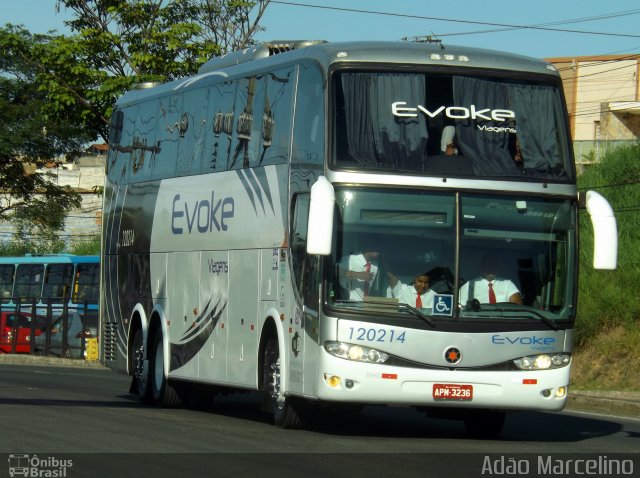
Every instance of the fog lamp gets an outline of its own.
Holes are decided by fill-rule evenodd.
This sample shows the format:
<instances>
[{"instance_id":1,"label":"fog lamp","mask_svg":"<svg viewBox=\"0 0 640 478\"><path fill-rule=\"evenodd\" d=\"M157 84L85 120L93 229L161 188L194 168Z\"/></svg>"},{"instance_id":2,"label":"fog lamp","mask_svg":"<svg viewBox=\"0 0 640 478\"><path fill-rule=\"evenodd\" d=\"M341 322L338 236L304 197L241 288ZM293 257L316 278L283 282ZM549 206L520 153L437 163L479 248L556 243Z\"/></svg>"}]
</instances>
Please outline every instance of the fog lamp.
<instances>
[{"instance_id":1,"label":"fog lamp","mask_svg":"<svg viewBox=\"0 0 640 478\"><path fill-rule=\"evenodd\" d=\"M556 390L555 394L555 397L558 398L563 398L566 396L568 391L567 387L560 387Z\"/></svg>"},{"instance_id":2,"label":"fog lamp","mask_svg":"<svg viewBox=\"0 0 640 478\"><path fill-rule=\"evenodd\" d=\"M339 376L325 374L324 377L325 380L328 385L333 388L337 387L341 382L341 380Z\"/></svg>"}]
</instances>

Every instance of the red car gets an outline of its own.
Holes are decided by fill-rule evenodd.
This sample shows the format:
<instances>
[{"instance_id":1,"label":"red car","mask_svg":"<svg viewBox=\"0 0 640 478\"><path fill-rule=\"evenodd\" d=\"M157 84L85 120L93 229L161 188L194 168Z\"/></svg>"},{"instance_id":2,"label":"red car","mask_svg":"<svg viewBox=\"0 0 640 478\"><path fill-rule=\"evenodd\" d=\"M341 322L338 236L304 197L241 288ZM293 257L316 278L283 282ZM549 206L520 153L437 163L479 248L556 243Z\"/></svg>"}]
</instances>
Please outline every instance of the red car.
<instances>
[{"instance_id":1,"label":"red car","mask_svg":"<svg viewBox=\"0 0 640 478\"><path fill-rule=\"evenodd\" d=\"M12 353L12 348L14 339L14 335L17 330L17 338L15 344L15 353L31 353L31 340L32 318L30 314L24 313L16 314L14 310L10 312L4 312L0 313L0 353ZM40 319L37 319L35 331L35 336L41 335L44 323L40 323Z\"/></svg>"}]
</instances>

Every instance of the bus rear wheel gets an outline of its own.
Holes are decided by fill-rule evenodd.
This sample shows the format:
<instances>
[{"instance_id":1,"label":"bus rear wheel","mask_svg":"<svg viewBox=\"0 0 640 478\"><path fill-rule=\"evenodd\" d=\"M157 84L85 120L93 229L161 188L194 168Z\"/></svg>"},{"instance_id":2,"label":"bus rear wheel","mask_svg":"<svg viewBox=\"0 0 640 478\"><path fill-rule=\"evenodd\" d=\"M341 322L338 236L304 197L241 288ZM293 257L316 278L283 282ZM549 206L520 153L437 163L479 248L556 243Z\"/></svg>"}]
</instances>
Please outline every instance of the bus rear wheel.
<instances>
[{"instance_id":1,"label":"bus rear wheel","mask_svg":"<svg viewBox=\"0 0 640 478\"><path fill-rule=\"evenodd\" d=\"M181 402L180 397L173 385L165 376L163 345L162 335L159 331L154 334L151 346L150 371L151 393L154 404L159 407L170 408L179 406Z\"/></svg>"},{"instance_id":2,"label":"bus rear wheel","mask_svg":"<svg viewBox=\"0 0 640 478\"><path fill-rule=\"evenodd\" d=\"M274 417L274 424L282 428L300 428L302 425L302 420L299 411L300 405L295 403L293 399L282 396L280 392L281 369L280 364L279 349L277 340L273 337L268 339L264 351L262 376L263 374L263 386L265 395L265 399L269 404Z\"/></svg>"},{"instance_id":3,"label":"bus rear wheel","mask_svg":"<svg viewBox=\"0 0 640 478\"><path fill-rule=\"evenodd\" d=\"M140 399L142 403L149 404L151 403L151 397L149 385L149 371L147 367L145 367L144 356L143 333L141 329L138 329L134 335L132 346L132 382L130 392L136 394Z\"/></svg>"}]
</instances>

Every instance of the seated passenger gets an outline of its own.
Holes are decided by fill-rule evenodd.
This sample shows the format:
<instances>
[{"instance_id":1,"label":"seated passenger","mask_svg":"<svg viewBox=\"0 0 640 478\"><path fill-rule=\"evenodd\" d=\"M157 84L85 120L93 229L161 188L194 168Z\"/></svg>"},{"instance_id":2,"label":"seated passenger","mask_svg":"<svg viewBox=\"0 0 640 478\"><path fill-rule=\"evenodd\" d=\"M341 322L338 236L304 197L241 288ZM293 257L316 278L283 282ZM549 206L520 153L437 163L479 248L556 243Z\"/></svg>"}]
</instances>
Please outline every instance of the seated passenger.
<instances>
[{"instance_id":1,"label":"seated passenger","mask_svg":"<svg viewBox=\"0 0 640 478\"><path fill-rule=\"evenodd\" d=\"M471 299L477 299L480 303L491 304L509 302L516 304L522 305L522 298L518 289L511 280L498 277L496 273L497 267L497 259L492 255L485 255L482 259L481 272L480 276L467 282L460 288L459 295L459 304L466 305Z\"/></svg>"},{"instance_id":2,"label":"seated passenger","mask_svg":"<svg viewBox=\"0 0 640 478\"><path fill-rule=\"evenodd\" d=\"M380 254L375 248L366 248L361 252L343 257L339 264L340 280L341 286L348 292L350 300L356 300L361 301L369 295L369 290L376 277L378 269L376 262Z\"/></svg>"},{"instance_id":3,"label":"seated passenger","mask_svg":"<svg viewBox=\"0 0 640 478\"><path fill-rule=\"evenodd\" d=\"M453 174L464 175L472 175L473 171L469 160L463 156L459 154L458 147L455 137L455 127L450 125L444 127L441 138L441 154L427 158L427 172L438 175L449 175Z\"/></svg>"},{"instance_id":4,"label":"seated passenger","mask_svg":"<svg viewBox=\"0 0 640 478\"><path fill-rule=\"evenodd\" d=\"M426 308L432 308L434 299L436 293L429 288L429 277L427 273L420 273L415 276L412 285L407 285L400 281L396 275L391 272L387 272L387 276L389 280L389 286L387 289L387 297L392 298L396 298L401 303L407 304L419 309Z\"/></svg>"}]
</instances>

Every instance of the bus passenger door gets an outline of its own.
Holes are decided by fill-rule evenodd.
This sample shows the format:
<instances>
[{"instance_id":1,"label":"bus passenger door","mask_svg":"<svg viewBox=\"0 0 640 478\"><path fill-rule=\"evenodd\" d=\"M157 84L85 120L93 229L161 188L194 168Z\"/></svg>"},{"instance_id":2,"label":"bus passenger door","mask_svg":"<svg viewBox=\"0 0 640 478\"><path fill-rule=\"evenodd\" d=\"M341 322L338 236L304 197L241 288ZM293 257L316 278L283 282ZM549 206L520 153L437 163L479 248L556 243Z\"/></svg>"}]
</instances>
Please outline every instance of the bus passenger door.
<instances>
[{"instance_id":1,"label":"bus passenger door","mask_svg":"<svg viewBox=\"0 0 640 478\"><path fill-rule=\"evenodd\" d=\"M297 292L298 299L295 304L293 323L294 334L291 340L292 353L289 361L290 389L309 395L317 395L317 369L319 326L319 309L320 257L308 255L306 251L307 231L310 202L310 196L308 192L296 194L293 199L294 205L291 229L291 261L292 283Z\"/></svg>"}]
</instances>

